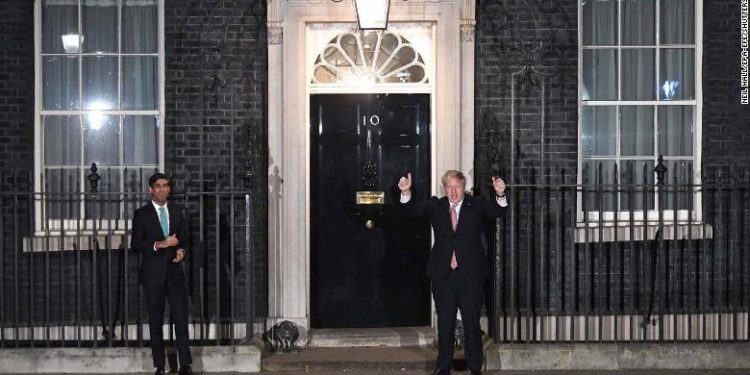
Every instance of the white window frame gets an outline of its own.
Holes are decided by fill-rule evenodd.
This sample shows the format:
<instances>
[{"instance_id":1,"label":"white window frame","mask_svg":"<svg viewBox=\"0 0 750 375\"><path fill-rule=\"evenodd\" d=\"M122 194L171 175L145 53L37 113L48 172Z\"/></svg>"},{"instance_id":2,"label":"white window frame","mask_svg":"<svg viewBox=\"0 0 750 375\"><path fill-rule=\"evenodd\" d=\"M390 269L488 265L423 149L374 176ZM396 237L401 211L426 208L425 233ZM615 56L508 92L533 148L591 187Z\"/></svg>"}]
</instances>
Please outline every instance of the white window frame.
<instances>
[{"instance_id":1,"label":"white window frame","mask_svg":"<svg viewBox=\"0 0 750 375\"><path fill-rule=\"evenodd\" d=\"M581 187L583 183L582 130L582 118L583 108L589 106L605 106L638 105L654 107L654 125L658 130L658 108L670 105L694 106L693 157L665 157L665 166L671 171L674 162L684 160L693 162L692 180L694 185L699 185L701 181L702 139L702 73L703 1L694 0L695 6L695 45L659 45L660 20L659 13L660 0L654 0L656 22L655 27L655 42L653 46L622 46L620 42L622 35L622 24L621 20L622 0L617 1L618 5L617 19L618 25L618 38L617 45L608 46L583 46L583 0L578 0L578 129L577 184ZM662 100L638 101L630 100L586 101L581 99L583 83L583 51L589 49L617 49L617 65L618 97L621 89L621 62L623 49L648 48L655 50L655 76L658 81L660 65L659 61L661 48L693 47L695 52L694 78L695 86L695 100L676 100L666 101ZM696 190L693 195L692 218L688 218L688 210L661 209L661 213L656 209L647 210L645 217L643 210L634 210L633 220L636 225L657 225L661 217L665 223L688 222L701 223L702 216L701 194ZM582 191L577 193L577 221L579 227L597 227L600 223L610 227L616 218L619 226L628 225L631 219L629 210L619 211L603 211L601 219L598 210L583 212ZM620 142L615 145L618 151L616 157L590 157L585 160L614 160L619 163L623 159L619 154ZM645 157L628 156L626 160L643 160L653 161L655 167L657 155ZM620 135L619 114L615 133ZM665 181L669 188L671 182ZM655 175L652 181L657 181Z\"/></svg>"},{"instance_id":2,"label":"white window frame","mask_svg":"<svg viewBox=\"0 0 750 375\"><path fill-rule=\"evenodd\" d=\"M92 111L81 109L74 111L43 111L42 34L42 0L34 0L34 44L35 66L34 134L34 183L35 201L34 236L57 236L74 233L81 235L89 235L94 233L94 228L99 232L116 231L123 232L125 227L130 228L130 218L110 219L61 219L47 220L43 216L45 202L39 192L43 192L42 179L44 157L43 153L44 141L42 123L42 115L83 115ZM157 4L158 19L157 36L158 101L156 110L117 110L97 111L104 115L116 115L121 116L136 115L149 115L158 116L158 158L157 162L159 170L164 170L165 107L165 19L164 0L155 0ZM81 187L87 191L88 185L86 179L88 167L83 166L81 180ZM122 80L122 70L118 69L118 94L120 96ZM119 52L111 55L122 56ZM120 147L120 156L122 157L122 147ZM121 34L118 29L118 41ZM122 129L122 121L119 128Z\"/></svg>"}]
</instances>

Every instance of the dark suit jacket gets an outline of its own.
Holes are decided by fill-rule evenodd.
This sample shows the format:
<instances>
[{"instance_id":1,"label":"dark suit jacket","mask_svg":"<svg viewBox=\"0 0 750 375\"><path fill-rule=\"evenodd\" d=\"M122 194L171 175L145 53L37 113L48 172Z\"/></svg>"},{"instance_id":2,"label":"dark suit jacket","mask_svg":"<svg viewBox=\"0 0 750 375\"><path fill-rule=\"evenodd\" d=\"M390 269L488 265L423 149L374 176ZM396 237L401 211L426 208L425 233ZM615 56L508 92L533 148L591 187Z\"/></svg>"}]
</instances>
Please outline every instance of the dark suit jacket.
<instances>
[{"instance_id":1,"label":"dark suit jacket","mask_svg":"<svg viewBox=\"0 0 750 375\"><path fill-rule=\"evenodd\" d=\"M451 272L450 264L453 252L455 250L458 266L457 271L465 280L476 281L489 277L489 271L486 250L481 237L484 225L487 220L493 220L505 214L506 207L501 207L494 201L489 202L482 199L476 199L470 196L465 196L459 213L456 233L453 231L450 218L450 204L447 197L439 198L433 197L428 201L416 203L413 197L408 203L402 205L405 214L410 217L429 220L432 226L435 240L427 265L426 274L431 280L439 280L447 278Z\"/></svg>"},{"instance_id":2,"label":"dark suit jacket","mask_svg":"<svg viewBox=\"0 0 750 375\"><path fill-rule=\"evenodd\" d=\"M131 249L143 254L140 271L140 279L142 284L147 287L152 286L164 286L168 282L184 283L185 277L182 262L173 264L172 260L176 257L176 251L179 247L184 250L187 258L188 240L187 224L180 208L171 202L167 205L169 216L169 234L176 234L179 241L179 246L154 251L154 243L165 239L161 227L158 214L152 203L150 202L135 211L133 219L133 227L131 241Z\"/></svg>"}]
</instances>

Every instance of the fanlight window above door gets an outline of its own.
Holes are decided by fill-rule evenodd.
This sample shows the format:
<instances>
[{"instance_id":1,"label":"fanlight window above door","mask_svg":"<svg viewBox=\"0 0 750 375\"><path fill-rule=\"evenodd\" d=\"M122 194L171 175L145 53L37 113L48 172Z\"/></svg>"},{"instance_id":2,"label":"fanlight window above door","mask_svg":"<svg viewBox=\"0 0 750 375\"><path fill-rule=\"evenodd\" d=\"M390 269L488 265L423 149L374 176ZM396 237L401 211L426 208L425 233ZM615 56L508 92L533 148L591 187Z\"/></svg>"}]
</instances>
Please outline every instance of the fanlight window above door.
<instances>
[{"instance_id":1,"label":"fanlight window above door","mask_svg":"<svg viewBox=\"0 0 750 375\"><path fill-rule=\"evenodd\" d=\"M424 61L408 40L389 31L359 31L340 34L329 42L322 53L316 58L311 84L357 84L428 83Z\"/></svg>"}]
</instances>

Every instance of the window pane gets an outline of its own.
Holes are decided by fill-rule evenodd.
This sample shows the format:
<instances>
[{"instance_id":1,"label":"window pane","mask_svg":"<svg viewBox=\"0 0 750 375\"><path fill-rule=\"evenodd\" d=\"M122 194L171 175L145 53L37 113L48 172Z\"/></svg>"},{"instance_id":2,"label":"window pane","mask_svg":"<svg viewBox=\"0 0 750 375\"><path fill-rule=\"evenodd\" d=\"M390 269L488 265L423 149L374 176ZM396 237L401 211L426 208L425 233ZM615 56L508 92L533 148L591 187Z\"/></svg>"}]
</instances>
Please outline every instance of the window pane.
<instances>
[{"instance_id":1,"label":"window pane","mask_svg":"<svg viewBox=\"0 0 750 375\"><path fill-rule=\"evenodd\" d=\"M582 2L583 24L583 45L617 45L617 9L618 5L616 0L585 0Z\"/></svg>"},{"instance_id":2,"label":"window pane","mask_svg":"<svg viewBox=\"0 0 750 375\"><path fill-rule=\"evenodd\" d=\"M644 198L646 210L655 208L654 199L655 195L653 187L654 181L654 162L651 160L647 161L639 160L622 160L620 163L620 185L622 186L620 197L621 210L644 210Z\"/></svg>"},{"instance_id":3,"label":"window pane","mask_svg":"<svg viewBox=\"0 0 750 375\"><path fill-rule=\"evenodd\" d=\"M388 33L382 36L380 48L377 52L377 56L376 67L381 67L394 52L394 50L398 47L399 43L398 39L395 35Z\"/></svg>"},{"instance_id":4,"label":"window pane","mask_svg":"<svg viewBox=\"0 0 750 375\"><path fill-rule=\"evenodd\" d=\"M693 49L661 49L660 74L661 74L660 85L660 99L665 100L682 100L695 98L695 70L694 66L695 60Z\"/></svg>"},{"instance_id":5,"label":"window pane","mask_svg":"<svg viewBox=\"0 0 750 375\"><path fill-rule=\"evenodd\" d=\"M78 34L78 7L72 3L68 5L63 4L59 1L49 0L45 0L42 6L42 53L66 53L63 44L62 35ZM69 53L74 53L79 52L71 50Z\"/></svg>"},{"instance_id":6,"label":"window pane","mask_svg":"<svg viewBox=\"0 0 750 375\"><path fill-rule=\"evenodd\" d=\"M327 66L322 66L322 65L315 68L315 72L314 74L316 83L331 83L339 81L339 76L337 72Z\"/></svg>"},{"instance_id":7,"label":"window pane","mask_svg":"<svg viewBox=\"0 0 750 375\"><path fill-rule=\"evenodd\" d=\"M361 38L362 38L363 48L366 64L371 67L375 53L375 48L377 44L379 37L377 32L373 31L363 31Z\"/></svg>"},{"instance_id":8,"label":"window pane","mask_svg":"<svg viewBox=\"0 0 750 375\"><path fill-rule=\"evenodd\" d=\"M158 83L157 56L150 57L123 57L122 60L122 109L131 110L145 110L149 109L153 110L157 109L158 97L157 89Z\"/></svg>"},{"instance_id":9,"label":"window pane","mask_svg":"<svg viewBox=\"0 0 750 375\"><path fill-rule=\"evenodd\" d=\"M654 118L654 108L650 106L625 106L620 107L621 135L621 156L654 156L654 128L653 124Z\"/></svg>"},{"instance_id":10,"label":"window pane","mask_svg":"<svg viewBox=\"0 0 750 375\"><path fill-rule=\"evenodd\" d=\"M360 50L359 50L357 41L354 35L350 34L345 34L340 39L340 45L343 50L348 57L354 62L355 66L357 66L363 63L361 59Z\"/></svg>"},{"instance_id":11,"label":"window pane","mask_svg":"<svg viewBox=\"0 0 750 375\"><path fill-rule=\"evenodd\" d=\"M83 48L83 52L102 52L117 53L117 33L118 29L117 14L117 1L109 0L87 0L82 2L83 5L81 10L83 34L85 41Z\"/></svg>"},{"instance_id":12,"label":"window pane","mask_svg":"<svg viewBox=\"0 0 750 375\"><path fill-rule=\"evenodd\" d=\"M79 100L78 61L79 57L57 56L43 57L43 109L48 110L78 110L80 105Z\"/></svg>"},{"instance_id":13,"label":"window pane","mask_svg":"<svg viewBox=\"0 0 750 375\"><path fill-rule=\"evenodd\" d=\"M424 70L421 66L417 65L413 65L408 68L395 73L387 77L385 77L384 82L402 83L413 82L421 82L425 78L425 74Z\"/></svg>"},{"instance_id":14,"label":"window pane","mask_svg":"<svg viewBox=\"0 0 750 375\"><path fill-rule=\"evenodd\" d=\"M614 182L614 172L615 160L585 160L583 163L583 184L587 186L587 192L584 193L586 204L584 211L595 211L601 209L605 211L613 211L615 207L617 189L613 186Z\"/></svg>"},{"instance_id":15,"label":"window pane","mask_svg":"<svg viewBox=\"0 0 750 375\"><path fill-rule=\"evenodd\" d=\"M660 39L661 44L695 44L695 32L694 27L695 19L694 0L660 0Z\"/></svg>"},{"instance_id":16,"label":"window pane","mask_svg":"<svg viewBox=\"0 0 750 375\"><path fill-rule=\"evenodd\" d=\"M123 53L157 53L158 23L158 11L155 1L124 1L122 8L122 33L121 40Z\"/></svg>"},{"instance_id":17,"label":"window pane","mask_svg":"<svg viewBox=\"0 0 750 375\"><path fill-rule=\"evenodd\" d=\"M48 199L44 200L45 206L45 211L49 219L76 219L80 217L80 195L77 193L81 190L80 181L80 169L76 168L50 168L45 170L44 175L44 190L47 194Z\"/></svg>"},{"instance_id":18,"label":"window pane","mask_svg":"<svg viewBox=\"0 0 750 375\"><path fill-rule=\"evenodd\" d=\"M655 45L655 7L654 0L626 0L622 2L622 45Z\"/></svg>"},{"instance_id":19,"label":"window pane","mask_svg":"<svg viewBox=\"0 0 750 375\"><path fill-rule=\"evenodd\" d=\"M325 53L325 58L328 63L336 67L349 71L351 70L351 65L349 61L343 53L338 48L334 47L328 47Z\"/></svg>"},{"instance_id":20,"label":"window pane","mask_svg":"<svg viewBox=\"0 0 750 375\"><path fill-rule=\"evenodd\" d=\"M616 107L592 106L583 107L582 113L581 152L583 157L598 156L612 156L616 154Z\"/></svg>"},{"instance_id":21,"label":"window pane","mask_svg":"<svg viewBox=\"0 0 750 375\"><path fill-rule=\"evenodd\" d=\"M79 116L47 116L43 118L44 140L44 162L45 166L80 166L81 162L81 125Z\"/></svg>"},{"instance_id":22,"label":"window pane","mask_svg":"<svg viewBox=\"0 0 750 375\"><path fill-rule=\"evenodd\" d=\"M410 63L415 61L417 55L416 51L412 48L408 46L404 46L399 48L394 57L382 71L381 71L384 76Z\"/></svg>"},{"instance_id":23,"label":"window pane","mask_svg":"<svg viewBox=\"0 0 750 375\"><path fill-rule=\"evenodd\" d=\"M693 106L661 106L658 110L659 117L658 120L659 128L658 132L659 144L659 153L665 156L693 156L693 135L692 131L693 127Z\"/></svg>"},{"instance_id":24,"label":"window pane","mask_svg":"<svg viewBox=\"0 0 750 375\"><path fill-rule=\"evenodd\" d=\"M653 49L627 49L622 51L622 100L655 100L655 55Z\"/></svg>"},{"instance_id":25,"label":"window pane","mask_svg":"<svg viewBox=\"0 0 750 375\"><path fill-rule=\"evenodd\" d=\"M92 163L96 163L98 166L105 165L119 165L119 131L118 116L107 116L95 112L85 117L84 122L84 155L85 165L88 166Z\"/></svg>"},{"instance_id":26,"label":"window pane","mask_svg":"<svg viewBox=\"0 0 750 375\"><path fill-rule=\"evenodd\" d=\"M581 92L581 100L617 100L617 82L616 78L617 62L617 51L613 49L599 49L595 50L583 50L583 84Z\"/></svg>"},{"instance_id":27,"label":"window pane","mask_svg":"<svg viewBox=\"0 0 750 375\"><path fill-rule=\"evenodd\" d=\"M156 166L158 162L158 148L157 148L159 124L157 116L125 116L123 126L123 153L125 165L152 165Z\"/></svg>"},{"instance_id":28,"label":"window pane","mask_svg":"<svg viewBox=\"0 0 750 375\"><path fill-rule=\"evenodd\" d=\"M84 109L117 109L117 87L118 83L117 68L117 57L112 57L97 56L93 57L84 57L83 64L83 105Z\"/></svg>"}]
</instances>

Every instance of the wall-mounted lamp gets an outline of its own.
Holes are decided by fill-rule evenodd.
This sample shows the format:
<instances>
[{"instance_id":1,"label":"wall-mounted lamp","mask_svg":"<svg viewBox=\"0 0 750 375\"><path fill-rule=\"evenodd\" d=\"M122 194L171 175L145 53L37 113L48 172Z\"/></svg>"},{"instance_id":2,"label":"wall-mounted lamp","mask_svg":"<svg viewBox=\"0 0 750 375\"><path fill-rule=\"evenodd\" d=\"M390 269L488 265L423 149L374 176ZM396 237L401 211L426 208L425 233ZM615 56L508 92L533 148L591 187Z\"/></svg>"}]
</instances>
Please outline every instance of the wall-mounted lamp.
<instances>
[{"instance_id":1,"label":"wall-mounted lamp","mask_svg":"<svg viewBox=\"0 0 750 375\"><path fill-rule=\"evenodd\" d=\"M80 49L83 42L84 36L77 34L66 34L61 37L62 39L63 47L66 53L72 53L70 54L78 53Z\"/></svg>"},{"instance_id":2,"label":"wall-mounted lamp","mask_svg":"<svg viewBox=\"0 0 750 375\"><path fill-rule=\"evenodd\" d=\"M384 30L387 28L390 0L353 0L357 17L359 28L365 30L371 29Z\"/></svg>"}]
</instances>

